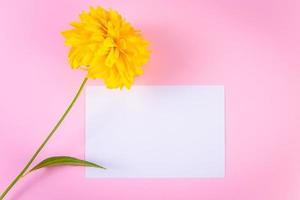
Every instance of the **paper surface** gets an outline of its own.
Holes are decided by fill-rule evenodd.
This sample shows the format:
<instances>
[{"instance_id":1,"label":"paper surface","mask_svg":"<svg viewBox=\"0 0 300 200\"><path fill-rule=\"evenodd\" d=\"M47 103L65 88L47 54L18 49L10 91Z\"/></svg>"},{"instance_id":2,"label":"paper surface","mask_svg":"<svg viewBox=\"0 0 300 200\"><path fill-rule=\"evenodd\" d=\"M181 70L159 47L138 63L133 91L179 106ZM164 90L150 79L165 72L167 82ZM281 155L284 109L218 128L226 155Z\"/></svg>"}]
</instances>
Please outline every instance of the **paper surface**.
<instances>
[{"instance_id":1,"label":"paper surface","mask_svg":"<svg viewBox=\"0 0 300 200\"><path fill-rule=\"evenodd\" d=\"M224 124L224 86L133 86L131 90L109 90L104 87L96 86L89 86L86 91L86 159L105 166L108 170L102 170L91 168L86 168L86 177L114 177L118 178L135 177L147 178L172 177L224 177L225 169Z\"/></svg>"}]
</instances>

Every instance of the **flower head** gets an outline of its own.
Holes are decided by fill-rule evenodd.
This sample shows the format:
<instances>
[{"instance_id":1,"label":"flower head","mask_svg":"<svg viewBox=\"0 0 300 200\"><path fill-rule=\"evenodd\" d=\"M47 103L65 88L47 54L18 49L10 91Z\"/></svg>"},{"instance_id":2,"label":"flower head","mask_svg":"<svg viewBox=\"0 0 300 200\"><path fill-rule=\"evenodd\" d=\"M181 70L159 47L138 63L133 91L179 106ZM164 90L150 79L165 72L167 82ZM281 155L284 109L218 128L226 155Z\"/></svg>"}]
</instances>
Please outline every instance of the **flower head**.
<instances>
[{"instance_id":1,"label":"flower head","mask_svg":"<svg viewBox=\"0 0 300 200\"><path fill-rule=\"evenodd\" d=\"M84 11L80 14L80 21L71 23L73 28L62 33L65 38L65 44L70 47L69 55L68 56L71 67L75 69L79 68L87 71L87 78L102 78L108 88L130 88L134 81L134 77L143 73L142 65L143 65L148 61L150 53L148 49L148 42L144 40L140 32L132 27L119 13L113 10L106 10L100 7L91 7L88 13Z\"/></svg>"}]
</instances>

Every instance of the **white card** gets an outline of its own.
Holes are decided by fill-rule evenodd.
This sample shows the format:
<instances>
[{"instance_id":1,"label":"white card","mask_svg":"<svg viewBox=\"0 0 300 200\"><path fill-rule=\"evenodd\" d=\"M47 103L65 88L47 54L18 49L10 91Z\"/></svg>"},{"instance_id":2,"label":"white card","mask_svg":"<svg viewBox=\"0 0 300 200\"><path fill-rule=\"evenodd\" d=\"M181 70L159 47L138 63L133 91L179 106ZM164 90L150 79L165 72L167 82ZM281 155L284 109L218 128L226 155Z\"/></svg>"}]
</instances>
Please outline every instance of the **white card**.
<instances>
[{"instance_id":1,"label":"white card","mask_svg":"<svg viewBox=\"0 0 300 200\"><path fill-rule=\"evenodd\" d=\"M89 86L86 91L86 159L105 166L108 170L101 170L93 168L86 168L86 177L114 177L118 178L135 177L147 178L182 177L224 177L225 169L224 120L224 86L134 86L129 90L111 90L98 86Z\"/></svg>"}]
</instances>

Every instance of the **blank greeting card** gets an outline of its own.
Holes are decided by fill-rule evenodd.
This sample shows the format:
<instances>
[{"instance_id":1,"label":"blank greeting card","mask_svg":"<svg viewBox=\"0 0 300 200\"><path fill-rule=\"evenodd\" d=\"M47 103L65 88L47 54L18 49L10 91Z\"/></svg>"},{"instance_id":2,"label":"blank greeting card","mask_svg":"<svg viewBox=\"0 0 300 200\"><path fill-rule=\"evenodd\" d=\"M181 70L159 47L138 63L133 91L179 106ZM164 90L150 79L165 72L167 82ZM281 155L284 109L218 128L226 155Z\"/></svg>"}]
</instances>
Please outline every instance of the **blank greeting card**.
<instances>
[{"instance_id":1,"label":"blank greeting card","mask_svg":"<svg viewBox=\"0 0 300 200\"><path fill-rule=\"evenodd\" d=\"M224 86L134 86L129 90L109 90L104 87L94 86L89 86L86 91L86 159L107 167L106 171L93 168L86 168L86 177L95 178L127 178L131 177L152 178L192 177L196 178L207 177L224 177L225 169L224 126Z\"/></svg>"}]
</instances>

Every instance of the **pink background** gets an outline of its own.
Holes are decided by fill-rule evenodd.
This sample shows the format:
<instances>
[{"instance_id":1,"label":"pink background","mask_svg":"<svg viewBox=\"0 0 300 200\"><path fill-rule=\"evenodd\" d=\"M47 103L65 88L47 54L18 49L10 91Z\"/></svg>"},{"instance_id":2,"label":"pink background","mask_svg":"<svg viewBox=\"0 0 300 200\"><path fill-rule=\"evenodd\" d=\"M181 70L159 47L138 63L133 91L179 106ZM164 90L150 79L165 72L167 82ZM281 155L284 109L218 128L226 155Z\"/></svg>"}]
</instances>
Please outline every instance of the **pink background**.
<instances>
[{"instance_id":1,"label":"pink background","mask_svg":"<svg viewBox=\"0 0 300 200\"><path fill-rule=\"evenodd\" d=\"M83 1L65 0L53 1L29 0L23 1L9 0L0 2L0 44L1 68L0 89L1 93L0 116L0 191L4 188L24 165L60 116L75 93L84 75L82 71L72 71L67 64L67 49L59 32L69 27L68 23L77 19L78 13L90 5L101 5L107 8L111 7L118 10L135 26L142 30L146 38L152 42L152 57L143 76L138 79L137 84L188 84L224 84L226 91L226 175L224 179L85 179L83 168L69 167L44 170L32 174L21 181L8 196L12 200L53 199L106 199L151 200L155 199L190 200L202 199L209 200L300 200L300 21L300 0L256 0L252 1L228 0L196 1L176 0ZM82 95L71 113L39 157L38 161L50 155L69 155L84 158L84 99ZM101 81L89 81L89 84L97 84Z\"/></svg>"}]
</instances>

